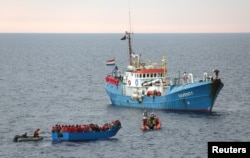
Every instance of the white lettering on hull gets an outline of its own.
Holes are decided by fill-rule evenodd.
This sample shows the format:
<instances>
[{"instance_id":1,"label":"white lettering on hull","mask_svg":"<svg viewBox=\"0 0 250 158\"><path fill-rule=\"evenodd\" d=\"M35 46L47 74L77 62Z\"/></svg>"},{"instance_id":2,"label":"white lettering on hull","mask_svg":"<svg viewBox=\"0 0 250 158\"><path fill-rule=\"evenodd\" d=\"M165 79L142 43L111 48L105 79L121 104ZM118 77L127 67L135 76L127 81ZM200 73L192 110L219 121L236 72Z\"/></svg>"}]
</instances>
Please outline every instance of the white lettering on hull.
<instances>
[{"instance_id":1,"label":"white lettering on hull","mask_svg":"<svg viewBox=\"0 0 250 158\"><path fill-rule=\"evenodd\" d=\"M191 90L190 92L186 92L184 93L178 94L179 98L182 98L187 97L193 95L193 92Z\"/></svg>"}]
</instances>

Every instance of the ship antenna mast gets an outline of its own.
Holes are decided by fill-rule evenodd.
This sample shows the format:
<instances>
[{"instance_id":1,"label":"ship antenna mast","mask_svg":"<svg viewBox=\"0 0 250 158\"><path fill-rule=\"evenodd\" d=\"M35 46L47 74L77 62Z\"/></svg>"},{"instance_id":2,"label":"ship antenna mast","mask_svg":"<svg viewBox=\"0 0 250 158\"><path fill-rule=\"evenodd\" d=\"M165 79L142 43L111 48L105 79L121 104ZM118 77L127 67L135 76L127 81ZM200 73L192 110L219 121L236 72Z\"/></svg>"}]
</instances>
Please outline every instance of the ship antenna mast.
<instances>
[{"instance_id":1,"label":"ship antenna mast","mask_svg":"<svg viewBox=\"0 0 250 158\"><path fill-rule=\"evenodd\" d=\"M129 51L129 55L130 65L132 65L132 56L131 58L132 51L131 38L130 34L131 36L132 31L131 28L132 30L131 25L131 21L130 6L130 1L128 0L129 14L129 32L126 32L128 40Z\"/></svg>"},{"instance_id":2,"label":"ship antenna mast","mask_svg":"<svg viewBox=\"0 0 250 158\"><path fill-rule=\"evenodd\" d=\"M131 12L130 5L130 1L128 0L128 4L129 12L129 30L130 34L132 30L131 23Z\"/></svg>"}]
</instances>

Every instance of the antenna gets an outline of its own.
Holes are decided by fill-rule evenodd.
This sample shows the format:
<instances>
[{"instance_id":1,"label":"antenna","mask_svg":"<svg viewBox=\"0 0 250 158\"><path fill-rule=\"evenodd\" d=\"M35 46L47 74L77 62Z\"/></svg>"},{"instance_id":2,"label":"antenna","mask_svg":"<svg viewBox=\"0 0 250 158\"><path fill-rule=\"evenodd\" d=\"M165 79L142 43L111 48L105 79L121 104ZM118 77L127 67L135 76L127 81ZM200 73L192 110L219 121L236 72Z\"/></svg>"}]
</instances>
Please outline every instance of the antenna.
<instances>
[{"instance_id":1,"label":"antenna","mask_svg":"<svg viewBox=\"0 0 250 158\"><path fill-rule=\"evenodd\" d=\"M132 56L131 55L133 51L132 50L131 40L131 36L130 36L132 31L131 22L130 6L130 0L128 0L128 4L129 14L129 32L126 32L127 37L128 41L129 51L129 57L130 65L132 65Z\"/></svg>"},{"instance_id":2,"label":"antenna","mask_svg":"<svg viewBox=\"0 0 250 158\"><path fill-rule=\"evenodd\" d=\"M131 15L130 11L131 13L130 4L130 0L128 0L128 4L129 14L129 33L133 32L132 31L131 22Z\"/></svg>"}]
</instances>

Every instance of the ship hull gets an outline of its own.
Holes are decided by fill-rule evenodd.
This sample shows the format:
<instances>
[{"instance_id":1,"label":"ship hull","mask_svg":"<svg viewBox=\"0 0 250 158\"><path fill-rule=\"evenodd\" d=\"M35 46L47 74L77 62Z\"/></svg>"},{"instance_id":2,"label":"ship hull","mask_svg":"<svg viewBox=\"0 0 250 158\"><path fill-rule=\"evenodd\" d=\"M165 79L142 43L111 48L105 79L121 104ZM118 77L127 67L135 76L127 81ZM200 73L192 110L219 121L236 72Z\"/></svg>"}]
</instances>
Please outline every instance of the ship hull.
<instances>
[{"instance_id":1,"label":"ship hull","mask_svg":"<svg viewBox=\"0 0 250 158\"><path fill-rule=\"evenodd\" d=\"M177 85L169 86L165 93L160 96L144 96L141 101L131 99L131 96L127 96L122 94L123 90L122 84L117 86L109 83L106 83L105 89L113 105L118 106L130 107L137 108L149 108L160 109L171 110L188 111L207 112L211 112L215 101L220 91L224 86L220 79L216 79L216 80L208 82L199 82L181 85L175 86Z\"/></svg>"}]
</instances>

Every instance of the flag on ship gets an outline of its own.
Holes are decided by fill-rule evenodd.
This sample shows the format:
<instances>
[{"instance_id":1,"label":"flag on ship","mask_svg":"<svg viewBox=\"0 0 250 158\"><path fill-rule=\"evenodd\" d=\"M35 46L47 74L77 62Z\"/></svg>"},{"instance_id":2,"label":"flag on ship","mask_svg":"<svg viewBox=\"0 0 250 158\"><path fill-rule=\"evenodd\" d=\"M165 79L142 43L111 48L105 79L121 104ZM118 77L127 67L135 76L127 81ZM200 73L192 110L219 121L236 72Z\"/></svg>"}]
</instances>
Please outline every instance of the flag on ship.
<instances>
[{"instance_id":1,"label":"flag on ship","mask_svg":"<svg viewBox=\"0 0 250 158\"><path fill-rule=\"evenodd\" d=\"M126 35L125 35L119 40L126 40Z\"/></svg>"},{"instance_id":2,"label":"flag on ship","mask_svg":"<svg viewBox=\"0 0 250 158\"><path fill-rule=\"evenodd\" d=\"M109 66L115 65L115 59L111 59L106 61L106 65Z\"/></svg>"}]
</instances>

